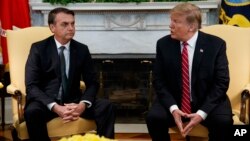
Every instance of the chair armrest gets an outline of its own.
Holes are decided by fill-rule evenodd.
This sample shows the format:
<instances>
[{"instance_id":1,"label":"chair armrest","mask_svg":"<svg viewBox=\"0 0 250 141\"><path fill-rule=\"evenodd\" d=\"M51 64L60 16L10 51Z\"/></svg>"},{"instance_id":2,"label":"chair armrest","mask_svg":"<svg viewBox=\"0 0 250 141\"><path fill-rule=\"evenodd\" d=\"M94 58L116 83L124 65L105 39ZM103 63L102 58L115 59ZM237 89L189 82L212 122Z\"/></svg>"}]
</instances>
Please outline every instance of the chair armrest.
<instances>
[{"instance_id":1,"label":"chair armrest","mask_svg":"<svg viewBox=\"0 0 250 141\"><path fill-rule=\"evenodd\" d=\"M246 122L246 116L247 104L246 106L247 102L246 101L250 99L250 84L248 84L243 90L241 94L241 102L240 117L240 121L244 122L245 124ZM248 103L249 106L248 109L249 110L248 113L248 118L250 118L250 111L249 107L250 108L250 104Z\"/></svg>"},{"instance_id":2,"label":"chair armrest","mask_svg":"<svg viewBox=\"0 0 250 141\"><path fill-rule=\"evenodd\" d=\"M1 81L0 83L0 88L1 90L4 86Z\"/></svg>"},{"instance_id":3,"label":"chair armrest","mask_svg":"<svg viewBox=\"0 0 250 141\"><path fill-rule=\"evenodd\" d=\"M11 85L8 85L6 89L8 94L15 95L17 90L18 91L19 91L18 88L10 84Z\"/></svg>"},{"instance_id":4,"label":"chair armrest","mask_svg":"<svg viewBox=\"0 0 250 141\"><path fill-rule=\"evenodd\" d=\"M23 113L22 98L22 94L20 90L14 86L12 85L8 85L7 88L7 93L12 95L12 98L16 99L17 103L17 108L19 122L20 124L23 120L24 121Z\"/></svg>"},{"instance_id":5,"label":"chair armrest","mask_svg":"<svg viewBox=\"0 0 250 141\"><path fill-rule=\"evenodd\" d=\"M83 91L85 91L86 87L85 82L81 80L80 83L80 89Z\"/></svg>"}]
</instances>

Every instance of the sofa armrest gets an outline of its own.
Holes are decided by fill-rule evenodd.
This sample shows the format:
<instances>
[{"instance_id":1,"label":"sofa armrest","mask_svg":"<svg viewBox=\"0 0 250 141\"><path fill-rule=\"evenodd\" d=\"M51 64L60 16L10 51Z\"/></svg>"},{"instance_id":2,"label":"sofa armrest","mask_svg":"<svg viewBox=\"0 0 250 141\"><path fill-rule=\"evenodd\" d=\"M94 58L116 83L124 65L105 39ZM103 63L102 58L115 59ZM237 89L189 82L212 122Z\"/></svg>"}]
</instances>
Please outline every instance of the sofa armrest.
<instances>
[{"instance_id":1,"label":"sofa armrest","mask_svg":"<svg viewBox=\"0 0 250 141\"><path fill-rule=\"evenodd\" d=\"M7 93L12 95L12 99L13 98L15 99L17 103L16 106L17 104L17 109L19 122L20 124L23 120L24 121L23 111L22 100L23 96L22 98L22 94L20 90L14 86L10 84L10 85L7 86Z\"/></svg>"},{"instance_id":2,"label":"sofa armrest","mask_svg":"<svg viewBox=\"0 0 250 141\"><path fill-rule=\"evenodd\" d=\"M248 105L249 107L247 107L247 103L246 101L250 99L250 84L248 84L243 90L241 94L241 102L240 117L240 121L241 121L245 123L246 123L246 116L247 116L249 117L248 118L248 119L250 118L250 105L248 101ZM248 110L248 115L247 115L246 114L247 114L246 111L247 113L247 108Z\"/></svg>"}]
</instances>

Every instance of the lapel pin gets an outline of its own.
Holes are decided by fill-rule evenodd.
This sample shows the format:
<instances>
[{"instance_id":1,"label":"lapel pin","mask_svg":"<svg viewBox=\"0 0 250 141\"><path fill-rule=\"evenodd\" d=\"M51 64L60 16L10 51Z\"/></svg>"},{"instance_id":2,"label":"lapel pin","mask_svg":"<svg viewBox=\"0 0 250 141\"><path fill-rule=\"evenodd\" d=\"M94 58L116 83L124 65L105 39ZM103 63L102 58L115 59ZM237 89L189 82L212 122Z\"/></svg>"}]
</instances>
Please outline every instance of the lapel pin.
<instances>
[{"instance_id":1,"label":"lapel pin","mask_svg":"<svg viewBox=\"0 0 250 141\"><path fill-rule=\"evenodd\" d=\"M200 51L202 54L204 50L202 49L200 49Z\"/></svg>"}]
</instances>

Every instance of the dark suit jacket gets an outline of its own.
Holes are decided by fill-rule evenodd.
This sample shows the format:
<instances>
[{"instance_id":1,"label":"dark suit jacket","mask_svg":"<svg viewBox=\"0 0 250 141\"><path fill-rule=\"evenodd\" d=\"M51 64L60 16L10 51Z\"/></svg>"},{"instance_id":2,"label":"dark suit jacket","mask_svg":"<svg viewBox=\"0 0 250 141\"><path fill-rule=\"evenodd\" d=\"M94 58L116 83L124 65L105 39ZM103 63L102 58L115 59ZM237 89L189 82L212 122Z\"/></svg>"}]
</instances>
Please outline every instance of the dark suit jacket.
<instances>
[{"instance_id":1,"label":"dark suit jacket","mask_svg":"<svg viewBox=\"0 0 250 141\"><path fill-rule=\"evenodd\" d=\"M198 37L195 49L193 60L192 72L191 79L192 83L191 85L192 107L192 112L196 112L199 108L208 114L212 110L220 103L223 101L228 100L226 93L229 85L229 75L228 62L226 54L226 44L223 40L219 38L199 31ZM154 85L158 99L165 109L169 109L171 105L176 104L180 107L181 103L182 90L181 88L182 84L181 75L181 50L180 41L172 39L169 35L158 40L157 44L157 48L156 61L154 69Z\"/></svg>"},{"instance_id":2,"label":"dark suit jacket","mask_svg":"<svg viewBox=\"0 0 250 141\"><path fill-rule=\"evenodd\" d=\"M32 44L29 55L27 61L25 70L25 74L26 94L27 92L26 101L26 106L32 101L38 101L46 105L55 101L59 91L60 84L61 84L59 64L59 59L55 41L53 36L52 36L44 40ZM74 40L71 40L70 47L70 53L69 80L70 97L68 97L66 102L78 102L81 100L87 100L93 103L95 99L99 85L96 80L96 75L94 72L90 53L87 46L78 42ZM81 78L85 83L87 88L83 94L80 89L80 82Z\"/></svg>"}]
</instances>

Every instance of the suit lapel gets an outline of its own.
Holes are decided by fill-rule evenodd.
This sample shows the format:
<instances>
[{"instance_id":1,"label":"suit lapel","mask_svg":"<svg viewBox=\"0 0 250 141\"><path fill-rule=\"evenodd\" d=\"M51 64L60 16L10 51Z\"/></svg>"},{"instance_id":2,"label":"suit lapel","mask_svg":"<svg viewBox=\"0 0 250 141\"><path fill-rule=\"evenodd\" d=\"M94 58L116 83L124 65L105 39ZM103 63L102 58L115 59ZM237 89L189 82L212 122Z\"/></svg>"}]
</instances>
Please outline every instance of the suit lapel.
<instances>
[{"instance_id":1,"label":"suit lapel","mask_svg":"<svg viewBox=\"0 0 250 141\"><path fill-rule=\"evenodd\" d=\"M69 78L68 77L69 82L69 86L71 86L73 78L72 80L73 77L73 73L74 75L73 71L74 73L76 68L76 63L77 55L76 57L77 53L76 48L74 44L74 43L73 39L70 44L70 57L69 72L68 76Z\"/></svg>"},{"instance_id":2,"label":"suit lapel","mask_svg":"<svg viewBox=\"0 0 250 141\"><path fill-rule=\"evenodd\" d=\"M52 65L52 67L55 68L56 73L57 77L61 81L60 77L61 78L60 66L59 57L56 44L53 36L51 36L50 40L51 39L49 44L50 46L49 48L51 52L50 55L51 53L51 57L52 61L51 59Z\"/></svg>"},{"instance_id":3,"label":"suit lapel","mask_svg":"<svg viewBox=\"0 0 250 141\"><path fill-rule=\"evenodd\" d=\"M205 39L203 38L205 38L203 33L201 32L199 32L196 44L193 58L192 75L192 86L194 85L196 80L199 69L200 63L202 59L204 52L206 51L207 45L204 41Z\"/></svg>"},{"instance_id":4,"label":"suit lapel","mask_svg":"<svg viewBox=\"0 0 250 141\"><path fill-rule=\"evenodd\" d=\"M172 71L176 71L176 75L177 74L180 76L176 78L178 78L178 88L181 89L182 89L182 72L181 57L181 48L180 41L174 40L174 42L172 44L172 50L169 52L171 52L170 56L171 54L172 58L171 60L175 60L172 62L176 62L173 64L176 65L172 67L174 67L174 70Z\"/></svg>"}]
</instances>

